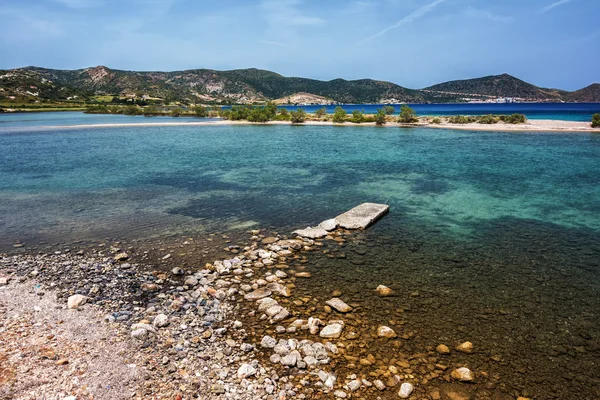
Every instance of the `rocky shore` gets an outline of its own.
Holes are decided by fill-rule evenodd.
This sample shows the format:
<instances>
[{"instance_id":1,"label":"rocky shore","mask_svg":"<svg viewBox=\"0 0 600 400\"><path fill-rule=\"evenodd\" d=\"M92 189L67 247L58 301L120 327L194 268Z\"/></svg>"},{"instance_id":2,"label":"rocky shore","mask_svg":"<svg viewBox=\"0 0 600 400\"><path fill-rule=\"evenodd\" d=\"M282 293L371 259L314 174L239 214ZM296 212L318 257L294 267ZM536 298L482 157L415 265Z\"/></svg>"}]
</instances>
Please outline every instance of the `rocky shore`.
<instances>
[{"instance_id":1,"label":"rocky shore","mask_svg":"<svg viewBox=\"0 0 600 400\"><path fill-rule=\"evenodd\" d=\"M317 237L274 235L254 229L246 246L230 244L227 248L228 257L194 268L153 269L130 261L129 250L114 246L86 252L4 256L0 260L0 295L2 299L0 338L0 398L29 399L221 399L353 398L376 399L408 398L417 399L464 399L479 398L512 399L518 398L497 391L486 371L477 370L468 362L452 364L447 357L451 353L472 354L477 346L466 340L462 343L432 343L427 352L413 354L402 347L415 333L400 331L402 324L392 317L389 325L369 326L358 312L359 304L346 304L343 291L334 291L327 301L295 295L297 288L310 282L311 274L306 269L310 252L318 251L328 242L341 245L356 233L326 221L319 225ZM28 377L41 367L55 372L56 379L32 382ZM82 320L77 336L67 336L75 320ZM381 284L375 291L383 297L393 294L390 288ZM36 349L24 349L15 344L28 341L36 342ZM108 367L118 374L97 374ZM472 382L489 382L473 389ZM24 303L19 300L22 295L30 299ZM50 348L52 352L44 352L38 348ZM55 316L43 310L58 311ZM109 353L115 357L93 355Z\"/></svg>"}]
</instances>

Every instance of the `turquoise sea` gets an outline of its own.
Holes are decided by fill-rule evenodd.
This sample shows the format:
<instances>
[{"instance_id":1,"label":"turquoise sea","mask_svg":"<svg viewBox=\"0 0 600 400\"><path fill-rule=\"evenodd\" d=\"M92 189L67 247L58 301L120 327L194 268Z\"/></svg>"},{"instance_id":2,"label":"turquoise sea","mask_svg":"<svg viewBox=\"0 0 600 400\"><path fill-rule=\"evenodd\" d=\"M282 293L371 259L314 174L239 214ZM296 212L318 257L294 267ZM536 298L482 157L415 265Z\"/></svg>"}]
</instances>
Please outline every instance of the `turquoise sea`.
<instances>
[{"instance_id":1,"label":"turquoise sea","mask_svg":"<svg viewBox=\"0 0 600 400\"><path fill-rule=\"evenodd\" d=\"M90 239L141 239L154 236L211 232L242 232L255 227L270 228L283 233L328 219L364 201L388 203L392 211L375 226L341 248L335 245L327 255L314 255L309 267L313 275L312 286L300 289L313 296L326 296L333 288L342 288L348 302L360 302L374 324L390 320L390 310L404 309L405 330L417 333L402 349L417 352L428 346L472 340L478 351L467 359L457 353L453 362L469 364L473 369L487 371L500 391L515 397L526 392L539 399L600 399L600 179L600 134L470 132L437 129L352 126L178 126L46 129L42 126L98 122L122 122L124 117L59 113L0 115L0 247L9 250L15 241L61 243ZM398 295L384 299L371 295L378 283L392 287ZM490 361L497 354L502 361Z\"/></svg>"}]
</instances>

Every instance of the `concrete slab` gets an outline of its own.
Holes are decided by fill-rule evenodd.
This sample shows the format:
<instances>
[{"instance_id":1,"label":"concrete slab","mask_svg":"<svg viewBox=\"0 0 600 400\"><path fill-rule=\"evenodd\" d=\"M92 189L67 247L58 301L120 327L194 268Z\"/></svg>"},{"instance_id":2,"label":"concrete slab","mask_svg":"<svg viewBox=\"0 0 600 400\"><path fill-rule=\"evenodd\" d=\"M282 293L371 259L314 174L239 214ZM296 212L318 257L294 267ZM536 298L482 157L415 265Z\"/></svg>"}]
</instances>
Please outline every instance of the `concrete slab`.
<instances>
[{"instance_id":1,"label":"concrete slab","mask_svg":"<svg viewBox=\"0 0 600 400\"><path fill-rule=\"evenodd\" d=\"M365 229L379 219L389 211L389 206L384 204L368 203L364 203L336 217L335 219L341 228L350 229Z\"/></svg>"}]
</instances>

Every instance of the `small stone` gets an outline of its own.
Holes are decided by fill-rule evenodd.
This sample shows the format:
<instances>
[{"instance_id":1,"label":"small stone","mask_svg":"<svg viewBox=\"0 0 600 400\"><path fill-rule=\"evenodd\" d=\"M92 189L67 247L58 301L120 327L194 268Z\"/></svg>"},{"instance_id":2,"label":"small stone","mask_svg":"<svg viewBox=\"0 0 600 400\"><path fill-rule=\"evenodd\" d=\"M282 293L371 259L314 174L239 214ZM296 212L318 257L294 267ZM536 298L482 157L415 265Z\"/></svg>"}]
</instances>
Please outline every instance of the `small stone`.
<instances>
[{"instance_id":1,"label":"small stone","mask_svg":"<svg viewBox=\"0 0 600 400\"><path fill-rule=\"evenodd\" d=\"M277 344L277 340L274 338L268 335L265 335L261 341L261 347L266 348L274 348Z\"/></svg>"},{"instance_id":2,"label":"small stone","mask_svg":"<svg viewBox=\"0 0 600 400\"><path fill-rule=\"evenodd\" d=\"M340 299L338 298L333 298L329 300L325 303L328 305L339 312L344 313L350 312L353 308Z\"/></svg>"},{"instance_id":3,"label":"small stone","mask_svg":"<svg viewBox=\"0 0 600 400\"><path fill-rule=\"evenodd\" d=\"M404 399L409 398L412 393L414 389L414 387L411 383L405 382L404 384L403 382L398 393L399 397Z\"/></svg>"},{"instance_id":4,"label":"small stone","mask_svg":"<svg viewBox=\"0 0 600 400\"><path fill-rule=\"evenodd\" d=\"M320 337L325 338L329 338L334 339L339 338L343 329L343 325L339 324L340 323L336 323L325 326L320 333Z\"/></svg>"},{"instance_id":5,"label":"small stone","mask_svg":"<svg viewBox=\"0 0 600 400\"><path fill-rule=\"evenodd\" d=\"M4 277L0 277L0 286L3 286L8 284L8 278Z\"/></svg>"},{"instance_id":6,"label":"small stone","mask_svg":"<svg viewBox=\"0 0 600 400\"><path fill-rule=\"evenodd\" d=\"M243 379L247 378L256 374L257 370L252 365L245 363L239 367L239 368L237 372L237 376L239 379Z\"/></svg>"},{"instance_id":7,"label":"small stone","mask_svg":"<svg viewBox=\"0 0 600 400\"><path fill-rule=\"evenodd\" d=\"M198 286L198 281L195 277L191 276L189 277L187 277L184 282L184 285L192 287L195 287L197 284Z\"/></svg>"},{"instance_id":8,"label":"small stone","mask_svg":"<svg viewBox=\"0 0 600 400\"><path fill-rule=\"evenodd\" d=\"M148 335L148 331L144 329L136 329L131 332L131 337L138 340L144 340L146 339Z\"/></svg>"},{"instance_id":9,"label":"small stone","mask_svg":"<svg viewBox=\"0 0 600 400\"><path fill-rule=\"evenodd\" d=\"M235 322L234 320L233 326L235 329L239 329L242 328L243 324L241 321L236 320Z\"/></svg>"},{"instance_id":10,"label":"small stone","mask_svg":"<svg viewBox=\"0 0 600 400\"><path fill-rule=\"evenodd\" d=\"M376 289L376 291L380 296L384 297L392 295L393 291L388 287L383 285L379 285Z\"/></svg>"},{"instance_id":11,"label":"small stone","mask_svg":"<svg viewBox=\"0 0 600 400\"><path fill-rule=\"evenodd\" d=\"M473 344L470 342L468 341L456 346L456 350L465 353L472 353L473 351Z\"/></svg>"},{"instance_id":12,"label":"small stone","mask_svg":"<svg viewBox=\"0 0 600 400\"><path fill-rule=\"evenodd\" d=\"M380 380L376 380L372 382L376 388L381 391L385 390L386 388L385 384Z\"/></svg>"},{"instance_id":13,"label":"small stone","mask_svg":"<svg viewBox=\"0 0 600 400\"><path fill-rule=\"evenodd\" d=\"M65 365L69 363L69 360L65 358L64 358L57 360L55 363L55 365L60 366Z\"/></svg>"},{"instance_id":14,"label":"small stone","mask_svg":"<svg viewBox=\"0 0 600 400\"><path fill-rule=\"evenodd\" d=\"M118 262L121 261L127 260L129 257L127 253L123 252L119 253L114 256L114 260Z\"/></svg>"},{"instance_id":15,"label":"small stone","mask_svg":"<svg viewBox=\"0 0 600 400\"><path fill-rule=\"evenodd\" d=\"M462 382L473 382L474 380L474 375L472 371L465 367L461 367L452 371L451 375L453 378L458 380Z\"/></svg>"},{"instance_id":16,"label":"small stone","mask_svg":"<svg viewBox=\"0 0 600 400\"><path fill-rule=\"evenodd\" d=\"M397 335L394 330L389 327L383 325L378 327L377 333L378 337L393 338L397 337Z\"/></svg>"},{"instance_id":17,"label":"small stone","mask_svg":"<svg viewBox=\"0 0 600 400\"><path fill-rule=\"evenodd\" d=\"M296 364L297 360L297 356L296 351L293 351L288 354L281 359L281 364L285 366L292 367Z\"/></svg>"},{"instance_id":18,"label":"small stone","mask_svg":"<svg viewBox=\"0 0 600 400\"><path fill-rule=\"evenodd\" d=\"M185 273L183 269L179 267L176 267L171 270L171 272L175 275L183 275Z\"/></svg>"},{"instance_id":19,"label":"small stone","mask_svg":"<svg viewBox=\"0 0 600 400\"><path fill-rule=\"evenodd\" d=\"M254 346L250 344L246 343L242 343L240 346L240 349L245 352L250 352L254 350Z\"/></svg>"},{"instance_id":20,"label":"small stone","mask_svg":"<svg viewBox=\"0 0 600 400\"><path fill-rule=\"evenodd\" d=\"M261 288L249 293L244 296L245 300L249 300L250 301L255 300L259 300L270 296L273 293L267 288Z\"/></svg>"},{"instance_id":21,"label":"small stone","mask_svg":"<svg viewBox=\"0 0 600 400\"><path fill-rule=\"evenodd\" d=\"M339 390L336 390L333 394L335 397L340 398L347 398L347 394L343 391Z\"/></svg>"},{"instance_id":22,"label":"small stone","mask_svg":"<svg viewBox=\"0 0 600 400\"><path fill-rule=\"evenodd\" d=\"M225 389L223 385L219 384L215 384L211 386L211 392L215 394L223 394L225 393Z\"/></svg>"},{"instance_id":23,"label":"small stone","mask_svg":"<svg viewBox=\"0 0 600 400\"><path fill-rule=\"evenodd\" d=\"M168 326L169 324L168 316L164 314L160 314L156 316L153 321L153 326L158 328L162 328Z\"/></svg>"},{"instance_id":24,"label":"small stone","mask_svg":"<svg viewBox=\"0 0 600 400\"><path fill-rule=\"evenodd\" d=\"M441 344L436 347L436 351L440 354L445 355L450 353L450 350L447 345Z\"/></svg>"},{"instance_id":25,"label":"small stone","mask_svg":"<svg viewBox=\"0 0 600 400\"><path fill-rule=\"evenodd\" d=\"M303 237L311 239L316 239L321 238L327 236L328 233L329 232L322 228L313 228L309 227L304 229L294 231L293 234L295 234L301 237Z\"/></svg>"},{"instance_id":26,"label":"small stone","mask_svg":"<svg viewBox=\"0 0 600 400\"><path fill-rule=\"evenodd\" d=\"M348 383L348 388L353 392L357 390L361 387L361 381L357 379L353 380Z\"/></svg>"},{"instance_id":27,"label":"small stone","mask_svg":"<svg viewBox=\"0 0 600 400\"><path fill-rule=\"evenodd\" d=\"M310 272L299 272L293 275L296 277L299 278L311 278L311 276L312 276Z\"/></svg>"},{"instance_id":28,"label":"small stone","mask_svg":"<svg viewBox=\"0 0 600 400\"><path fill-rule=\"evenodd\" d=\"M67 305L68 309L76 309L87 302L87 297L80 294L76 294L69 297L67 301Z\"/></svg>"},{"instance_id":29,"label":"small stone","mask_svg":"<svg viewBox=\"0 0 600 400\"><path fill-rule=\"evenodd\" d=\"M264 244L266 245L274 243L278 241L279 239L275 237L267 237L262 240L262 244Z\"/></svg>"}]
</instances>

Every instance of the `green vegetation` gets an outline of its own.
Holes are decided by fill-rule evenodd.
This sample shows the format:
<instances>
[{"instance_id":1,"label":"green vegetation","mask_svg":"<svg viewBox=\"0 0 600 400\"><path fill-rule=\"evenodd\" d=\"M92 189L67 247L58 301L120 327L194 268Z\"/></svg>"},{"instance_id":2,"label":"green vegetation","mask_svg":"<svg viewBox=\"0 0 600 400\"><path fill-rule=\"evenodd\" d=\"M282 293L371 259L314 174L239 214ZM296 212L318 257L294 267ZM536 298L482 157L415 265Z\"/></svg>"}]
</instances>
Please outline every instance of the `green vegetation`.
<instances>
[{"instance_id":1,"label":"green vegetation","mask_svg":"<svg viewBox=\"0 0 600 400\"><path fill-rule=\"evenodd\" d=\"M171 110L170 115L173 117L179 117L185 112L180 108L178 107Z\"/></svg>"},{"instance_id":2,"label":"green vegetation","mask_svg":"<svg viewBox=\"0 0 600 400\"><path fill-rule=\"evenodd\" d=\"M395 108L392 106L387 105L389 106L383 106L383 110L386 115L393 115L395 112Z\"/></svg>"},{"instance_id":3,"label":"green vegetation","mask_svg":"<svg viewBox=\"0 0 600 400\"><path fill-rule=\"evenodd\" d=\"M193 108L193 111L196 117L208 117L208 115L209 113L207 108L201 105L198 105Z\"/></svg>"},{"instance_id":4,"label":"green vegetation","mask_svg":"<svg viewBox=\"0 0 600 400\"><path fill-rule=\"evenodd\" d=\"M500 121L500 118L496 116L492 115L486 115L479 117L479 118L477 122L481 124L495 124Z\"/></svg>"},{"instance_id":5,"label":"green vegetation","mask_svg":"<svg viewBox=\"0 0 600 400\"><path fill-rule=\"evenodd\" d=\"M325 107L319 108L321 109L316 110L314 114L319 118L321 118L327 115L327 112Z\"/></svg>"},{"instance_id":6,"label":"green vegetation","mask_svg":"<svg viewBox=\"0 0 600 400\"><path fill-rule=\"evenodd\" d=\"M471 116L455 115L457 116L452 116L448 118L448 122L452 124L465 124L477 122L477 118L472 116Z\"/></svg>"},{"instance_id":7,"label":"green vegetation","mask_svg":"<svg viewBox=\"0 0 600 400\"><path fill-rule=\"evenodd\" d=\"M385 107L382 109L378 109L376 114L375 114L374 118L376 125L384 125L386 122L386 116L389 115L385 109Z\"/></svg>"},{"instance_id":8,"label":"green vegetation","mask_svg":"<svg viewBox=\"0 0 600 400\"><path fill-rule=\"evenodd\" d=\"M441 124L441 119L438 117L434 117L431 121L432 124Z\"/></svg>"},{"instance_id":9,"label":"green vegetation","mask_svg":"<svg viewBox=\"0 0 600 400\"><path fill-rule=\"evenodd\" d=\"M401 107L400 111L400 115L398 119L398 122L403 123L413 123L418 122L418 119L415 110L405 104L404 103Z\"/></svg>"},{"instance_id":10,"label":"green vegetation","mask_svg":"<svg viewBox=\"0 0 600 400\"><path fill-rule=\"evenodd\" d=\"M503 122L509 124L520 124L525 123L527 119L524 114L500 115L494 115L490 114L477 117L478 116L466 116L460 115L452 116L448 118L448 122L452 124L463 124L474 123L476 122L482 124L495 124L499 122Z\"/></svg>"},{"instance_id":11,"label":"green vegetation","mask_svg":"<svg viewBox=\"0 0 600 400\"><path fill-rule=\"evenodd\" d=\"M352 113L352 115L349 120L350 122L359 124L365 122L365 118L364 113L363 111L355 110Z\"/></svg>"},{"instance_id":12,"label":"green vegetation","mask_svg":"<svg viewBox=\"0 0 600 400\"><path fill-rule=\"evenodd\" d=\"M506 123L513 124L519 124L526 123L527 120L525 115L523 114L516 114L516 113L509 116L501 115L497 117L502 121Z\"/></svg>"},{"instance_id":13,"label":"green vegetation","mask_svg":"<svg viewBox=\"0 0 600 400\"><path fill-rule=\"evenodd\" d=\"M600 114L597 113L592 116L592 121L591 126L594 128L600 128Z\"/></svg>"},{"instance_id":14,"label":"green vegetation","mask_svg":"<svg viewBox=\"0 0 600 400\"><path fill-rule=\"evenodd\" d=\"M143 112L142 108L132 105L125 107L124 111L123 109L123 114L128 115L141 115L144 113Z\"/></svg>"},{"instance_id":15,"label":"green vegetation","mask_svg":"<svg viewBox=\"0 0 600 400\"><path fill-rule=\"evenodd\" d=\"M347 113L342 107L338 106L337 106L334 111L333 117L332 120L334 123L343 123L346 121L347 117Z\"/></svg>"},{"instance_id":16,"label":"green vegetation","mask_svg":"<svg viewBox=\"0 0 600 400\"><path fill-rule=\"evenodd\" d=\"M300 124L305 122L306 118L306 113L303 108L298 108L297 110L290 112L290 119L293 125L294 124Z\"/></svg>"}]
</instances>

